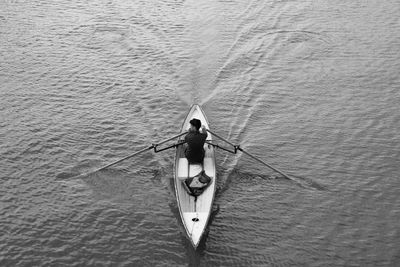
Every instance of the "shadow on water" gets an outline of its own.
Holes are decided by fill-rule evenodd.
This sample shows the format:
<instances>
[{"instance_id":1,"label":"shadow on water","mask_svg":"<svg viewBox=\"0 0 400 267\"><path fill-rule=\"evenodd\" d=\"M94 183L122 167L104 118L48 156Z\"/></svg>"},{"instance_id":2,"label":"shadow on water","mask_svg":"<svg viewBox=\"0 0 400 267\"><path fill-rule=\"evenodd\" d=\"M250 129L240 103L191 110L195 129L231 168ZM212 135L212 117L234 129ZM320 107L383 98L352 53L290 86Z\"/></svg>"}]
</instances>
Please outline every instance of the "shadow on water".
<instances>
[{"instance_id":1,"label":"shadow on water","mask_svg":"<svg viewBox=\"0 0 400 267\"><path fill-rule=\"evenodd\" d=\"M313 180L314 179L304 177L294 176L292 174L293 181L303 188L307 189L312 188L310 189L315 189L319 191L330 191L328 187L328 186L322 184Z\"/></svg>"},{"instance_id":2,"label":"shadow on water","mask_svg":"<svg viewBox=\"0 0 400 267\"><path fill-rule=\"evenodd\" d=\"M257 174L238 170L239 169L233 169L230 171L226 170L219 173L219 177L225 177L219 187L217 187L217 191L216 195L220 195L229 189L231 184L236 180L241 182L262 180L266 182L271 182L273 181L286 183L288 185L293 184L301 188L306 189L312 189L320 191L329 191L327 186L319 183L310 178L301 177L299 176L295 176L291 175L290 178L292 179L288 179L278 174L266 175Z\"/></svg>"},{"instance_id":3,"label":"shadow on water","mask_svg":"<svg viewBox=\"0 0 400 267\"><path fill-rule=\"evenodd\" d=\"M96 169L99 165L98 161L86 160L77 165L56 175L56 179L63 180L70 180L79 179L89 186L93 193L93 197L96 199L112 199L118 202L131 201L143 195L143 189L146 188L151 187L151 184L159 184L162 177L166 175L164 170L155 168L145 168L138 170L132 171L131 168L110 168L92 173L89 172Z\"/></svg>"},{"instance_id":4,"label":"shadow on water","mask_svg":"<svg viewBox=\"0 0 400 267\"><path fill-rule=\"evenodd\" d=\"M60 173L56 175L56 179L69 179L76 178L82 175L82 174L90 172L91 170L95 170L98 165L99 167L101 163L102 164L100 160L88 159L86 159L78 163L78 165L70 167L66 169Z\"/></svg>"},{"instance_id":5,"label":"shadow on water","mask_svg":"<svg viewBox=\"0 0 400 267\"><path fill-rule=\"evenodd\" d=\"M133 188L131 184L132 176L130 172L126 170L107 169L81 178L90 187L93 192L93 196L97 199L112 199L120 201L128 201L132 200Z\"/></svg>"}]
</instances>

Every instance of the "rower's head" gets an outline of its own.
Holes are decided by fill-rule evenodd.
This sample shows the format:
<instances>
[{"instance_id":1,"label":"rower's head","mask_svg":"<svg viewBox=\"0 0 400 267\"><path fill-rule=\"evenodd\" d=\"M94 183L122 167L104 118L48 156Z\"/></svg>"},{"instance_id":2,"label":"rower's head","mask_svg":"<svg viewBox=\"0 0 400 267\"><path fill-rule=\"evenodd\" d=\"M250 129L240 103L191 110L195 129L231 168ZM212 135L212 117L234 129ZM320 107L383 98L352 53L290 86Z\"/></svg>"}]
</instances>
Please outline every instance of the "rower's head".
<instances>
[{"instance_id":1,"label":"rower's head","mask_svg":"<svg viewBox=\"0 0 400 267\"><path fill-rule=\"evenodd\" d=\"M191 120L190 121L190 130L193 131L199 131L199 130L201 126L201 121L197 119L193 119Z\"/></svg>"}]
</instances>

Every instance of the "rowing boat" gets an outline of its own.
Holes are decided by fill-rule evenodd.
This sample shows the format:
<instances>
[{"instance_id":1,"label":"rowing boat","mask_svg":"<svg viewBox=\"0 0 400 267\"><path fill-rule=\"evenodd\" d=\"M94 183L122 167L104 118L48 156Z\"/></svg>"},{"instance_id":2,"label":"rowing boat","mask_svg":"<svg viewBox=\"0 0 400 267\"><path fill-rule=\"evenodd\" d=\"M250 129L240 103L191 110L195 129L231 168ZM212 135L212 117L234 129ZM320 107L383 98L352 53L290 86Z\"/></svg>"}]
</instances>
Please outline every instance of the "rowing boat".
<instances>
[{"instance_id":1,"label":"rowing boat","mask_svg":"<svg viewBox=\"0 0 400 267\"><path fill-rule=\"evenodd\" d=\"M240 151L262 164L277 172L289 180L294 180L278 169L273 167L255 156L244 150L238 145L234 144L210 130L208 122L204 112L199 105L193 105L186 117L183 123L181 131L178 135L168 138L145 148L121 159L115 161L93 171L76 176L75 178L88 176L117 164L125 160L141 154L153 148L155 153L176 147L175 165L174 174L175 191L181 219L188 237L196 250L203 236L210 218L216 187L216 173L215 154L214 149L218 148L231 153L235 154ZM187 134L190 127L190 120L194 118L198 118L207 130L208 134L204 148L205 152L205 156L202 164L189 164L184 154L184 145L182 145L182 136ZM212 136L216 137L232 147L234 150L222 147L212 142ZM178 138L178 142L170 146L159 149L158 147ZM184 182L188 178L187 182L191 181L188 188ZM200 188L198 183L194 186L194 181L201 181ZM197 175L204 171L206 175L202 173L198 177ZM209 183L205 184L204 179ZM191 191L192 194L187 193ZM204 178L202 182L201 178Z\"/></svg>"},{"instance_id":2,"label":"rowing boat","mask_svg":"<svg viewBox=\"0 0 400 267\"><path fill-rule=\"evenodd\" d=\"M184 154L184 145L177 146L175 161L175 173L174 177L176 197L181 219L188 237L194 248L197 248L203 236L209 220L212 208L216 186L216 171L214 147L206 143L204 146L205 156L202 164L189 164ZM195 197L189 194L182 181L189 177L193 177L203 170L212 180L210 184L201 195ZM189 121L194 118L199 119L204 126L209 130L209 124L204 112L199 105L193 105L190 110L183 123L181 131L182 133L187 132L190 127ZM209 133L207 137L207 142L211 142L213 137Z\"/></svg>"}]
</instances>

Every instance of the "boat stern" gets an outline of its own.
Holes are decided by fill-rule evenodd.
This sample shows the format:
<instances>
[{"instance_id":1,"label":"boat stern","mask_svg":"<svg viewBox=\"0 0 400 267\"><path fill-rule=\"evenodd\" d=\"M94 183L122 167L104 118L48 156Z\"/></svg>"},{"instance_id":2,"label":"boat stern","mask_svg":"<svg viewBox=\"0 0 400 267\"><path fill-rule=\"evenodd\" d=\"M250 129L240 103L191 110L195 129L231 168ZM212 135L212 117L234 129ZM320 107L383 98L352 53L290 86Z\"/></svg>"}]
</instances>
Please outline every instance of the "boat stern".
<instances>
[{"instance_id":1,"label":"boat stern","mask_svg":"<svg viewBox=\"0 0 400 267\"><path fill-rule=\"evenodd\" d=\"M206 212L185 212L183 215L184 222L186 226L187 233L192 243L196 249L199 244L201 239L207 225L209 214Z\"/></svg>"}]
</instances>

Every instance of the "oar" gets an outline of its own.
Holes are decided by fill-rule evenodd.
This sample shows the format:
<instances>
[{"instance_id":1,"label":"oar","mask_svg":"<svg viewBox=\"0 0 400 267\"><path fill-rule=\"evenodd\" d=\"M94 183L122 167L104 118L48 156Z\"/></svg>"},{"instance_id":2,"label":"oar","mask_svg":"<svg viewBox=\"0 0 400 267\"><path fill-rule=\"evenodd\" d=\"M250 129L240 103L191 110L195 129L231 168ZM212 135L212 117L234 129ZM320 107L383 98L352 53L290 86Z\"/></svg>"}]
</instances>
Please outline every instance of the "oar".
<instances>
[{"instance_id":1,"label":"oar","mask_svg":"<svg viewBox=\"0 0 400 267\"><path fill-rule=\"evenodd\" d=\"M278 169L274 167L273 167L260 159L243 150L242 148L238 147L236 148L239 150L250 157L266 166L282 175L284 177L290 180L294 180L291 178L287 175Z\"/></svg>"},{"instance_id":2,"label":"oar","mask_svg":"<svg viewBox=\"0 0 400 267\"><path fill-rule=\"evenodd\" d=\"M118 160L104 166L93 171L77 176L78 177L88 176L89 175L97 172L112 166L117 164L127 159L131 158L149 150L155 148L160 145L170 141L179 137L186 134L188 132L184 132L170 138L164 140L158 143L153 144L150 146L134 153L130 155Z\"/></svg>"},{"instance_id":3,"label":"oar","mask_svg":"<svg viewBox=\"0 0 400 267\"><path fill-rule=\"evenodd\" d=\"M235 148L235 151L238 150L242 152L250 157L268 167L273 170L277 172L286 178L290 180L294 180L278 169L273 167L267 163L258 158L251 154L243 150L240 146L236 145L235 145L224 138L209 130L206 130L210 133L216 137L227 143Z\"/></svg>"}]
</instances>

